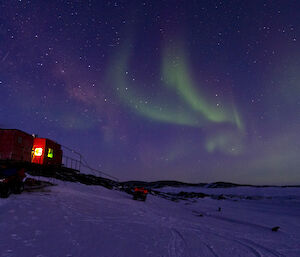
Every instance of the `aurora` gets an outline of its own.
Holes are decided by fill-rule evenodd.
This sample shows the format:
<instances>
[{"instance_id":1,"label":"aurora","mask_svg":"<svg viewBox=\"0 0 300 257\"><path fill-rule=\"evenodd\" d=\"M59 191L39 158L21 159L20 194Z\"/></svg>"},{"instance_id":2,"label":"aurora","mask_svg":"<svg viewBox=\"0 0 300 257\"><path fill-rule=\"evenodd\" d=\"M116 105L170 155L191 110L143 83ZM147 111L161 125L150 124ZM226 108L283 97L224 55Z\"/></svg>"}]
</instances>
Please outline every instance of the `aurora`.
<instances>
[{"instance_id":1,"label":"aurora","mask_svg":"<svg viewBox=\"0 0 300 257\"><path fill-rule=\"evenodd\" d=\"M115 60L111 66L109 77L114 77L114 88L116 94L122 102L137 114L149 119L166 123L203 128L212 127L211 123L218 127L218 124L231 124L233 131L222 134L211 135L206 138L205 147L208 152L220 151L229 154L238 154L242 152L242 135L244 131L244 126L234 104L231 103L227 105L226 103L218 104L205 95L204 90L195 83L192 77L192 71L184 54L184 49L178 45L175 49L164 49L162 56L162 64L161 75L164 79L163 80L162 86L168 89L168 96L163 103L161 99L144 101L149 98L142 94L138 94L135 89L138 82L130 81L126 76L128 70L130 65L130 58L134 58L125 46L115 58ZM168 99L177 97L181 104L168 102ZM238 137L233 136L234 132Z\"/></svg>"}]
</instances>

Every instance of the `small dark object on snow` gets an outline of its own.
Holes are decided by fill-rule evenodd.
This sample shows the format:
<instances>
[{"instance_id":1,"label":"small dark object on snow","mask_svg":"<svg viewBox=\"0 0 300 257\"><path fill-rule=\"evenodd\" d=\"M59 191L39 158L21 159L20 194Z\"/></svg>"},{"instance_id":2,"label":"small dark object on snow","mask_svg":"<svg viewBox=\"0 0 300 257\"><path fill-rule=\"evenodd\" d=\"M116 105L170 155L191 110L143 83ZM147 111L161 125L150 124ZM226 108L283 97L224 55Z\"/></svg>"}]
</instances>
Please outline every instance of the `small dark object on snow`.
<instances>
[{"instance_id":1,"label":"small dark object on snow","mask_svg":"<svg viewBox=\"0 0 300 257\"><path fill-rule=\"evenodd\" d=\"M218 196L217 199L218 200L225 200L226 198L222 195L224 194L222 194Z\"/></svg>"},{"instance_id":2,"label":"small dark object on snow","mask_svg":"<svg viewBox=\"0 0 300 257\"><path fill-rule=\"evenodd\" d=\"M277 232L278 231L280 227L278 226L276 226L272 228L272 231Z\"/></svg>"},{"instance_id":3,"label":"small dark object on snow","mask_svg":"<svg viewBox=\"0 0 300 257\"><path fill-rule=\"evenodd\" d=\"M191 211L193 212L195 216L201 217L205 216L203 214L197 211Z\"/></svg>"},{"instance_id":4,"label":"small dark object on snow","mask_svg":"<svg viewBox=\"0 0 300 257\"><path fill-rule=\"evenodd\" d=\"M221 207L219 207L218 210L218 212L221 212Z\"/></svg>"},{"instance_id":5,"label":"small dark object on snow","mask_svg":"<svg viewBox=\"0 0 300 257\"><path fill-rule=\"evenodd\" d=\"M136 187L135 189L134 187L133 198L134 200L138 200L145 201L148 193L148 190L143 188L144 187Z\"/></svg>"}]
</instances>

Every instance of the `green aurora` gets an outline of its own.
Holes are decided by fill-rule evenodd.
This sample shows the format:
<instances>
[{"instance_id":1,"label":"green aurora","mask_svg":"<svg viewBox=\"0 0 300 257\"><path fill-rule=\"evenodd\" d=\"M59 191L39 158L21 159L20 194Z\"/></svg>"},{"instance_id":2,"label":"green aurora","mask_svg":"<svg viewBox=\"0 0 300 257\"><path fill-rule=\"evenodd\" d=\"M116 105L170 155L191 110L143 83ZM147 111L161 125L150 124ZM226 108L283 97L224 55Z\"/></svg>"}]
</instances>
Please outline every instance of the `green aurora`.
<instances>
[{"instance_id":1,"label":"green aurora","mask_svg":"<svg viewBox=\"0 0 300 257\"><path fill-rule=\"evenodd\" d=\"M161 72L163 81L158 83L163 85L162 90L168 89L169 99L144 100L149 98L135 90L135 82L130 81L127 76L127 72L130 68L130 58L134 58L130 54L129 48L124 48L115 59L109 73L109 78L113 78L115 92L123 104L127 106L137 114L149 119L160 122L185 126L208 128L213 124L216 126L224 124L231 126L231 131L227 131L210 134L206 137L204 146L208 153L218 151L228 154L235 155L242 153L242 141L244 129L244 125L240 116L234 104L227 105L224 103L218 104L213 100L206 96L203 88L196 84L191 75L191 69L185 56L183 47L165 49L162 55L162 68ZM171 97L175 98L178 97L178 103L170 100Z\"/></svg>"}]
</instances>

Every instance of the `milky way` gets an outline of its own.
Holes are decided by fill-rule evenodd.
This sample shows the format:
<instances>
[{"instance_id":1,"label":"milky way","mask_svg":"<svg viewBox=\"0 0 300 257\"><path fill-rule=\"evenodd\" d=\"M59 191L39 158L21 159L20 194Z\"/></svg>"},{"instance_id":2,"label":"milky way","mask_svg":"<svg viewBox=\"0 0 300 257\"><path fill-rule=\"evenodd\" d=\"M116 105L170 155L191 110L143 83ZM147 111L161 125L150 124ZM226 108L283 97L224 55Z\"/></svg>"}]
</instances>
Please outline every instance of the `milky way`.
<instances>
[{"instance_id":1,"label":"milky way","mask_svg":"<svg viewBox=\"0 0 300 257\"><path fill-rule=\"evenodd\" d=\"M299 43L300 23L298 12L300 5L297 1L282 2L278 1L112 1L7 1L0 2L0 126L6 128L16 128L50 138L83 154L91 166L124 180L137 179L149 180L172 179L193 182L204 182L220 180L244 183L269 184L300 184L300 136L300 47Z\"/></svg>"}]
</instances>

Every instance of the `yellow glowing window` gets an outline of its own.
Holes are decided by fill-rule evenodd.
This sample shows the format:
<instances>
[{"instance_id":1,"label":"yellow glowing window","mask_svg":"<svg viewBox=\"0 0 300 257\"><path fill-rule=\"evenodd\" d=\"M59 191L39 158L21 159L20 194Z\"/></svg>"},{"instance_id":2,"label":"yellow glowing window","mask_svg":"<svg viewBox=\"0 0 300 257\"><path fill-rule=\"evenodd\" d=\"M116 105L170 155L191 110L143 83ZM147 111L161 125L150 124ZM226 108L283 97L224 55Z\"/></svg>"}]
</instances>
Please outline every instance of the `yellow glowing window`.
<instances>
[{"instance_id":1,"label":"yellow glowing window","mask_svg":"<svg viewBox=\"0 0 300 257\"><path fill-rule=\"evenodd\" d=\"M34 155L37 156L42 156L43 152L43 148L35 148L34 151Z\"/></svg>"},{"instance_id":2,"label":"yellow glowing window","mask_svg":"<svg viewBox=\"0 0 300 257\"><path fill-rule=\"evenodd\" d=\"M48 151L48 156L47 154L48 158L53 158L53 149L49 148Z\"/></svg>"}]
</instances>

